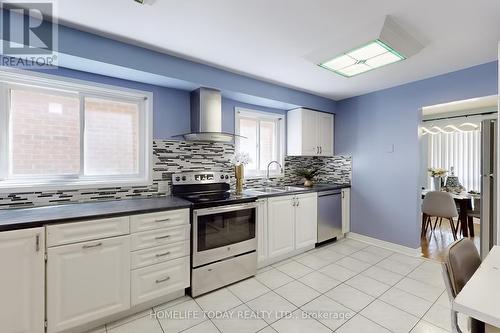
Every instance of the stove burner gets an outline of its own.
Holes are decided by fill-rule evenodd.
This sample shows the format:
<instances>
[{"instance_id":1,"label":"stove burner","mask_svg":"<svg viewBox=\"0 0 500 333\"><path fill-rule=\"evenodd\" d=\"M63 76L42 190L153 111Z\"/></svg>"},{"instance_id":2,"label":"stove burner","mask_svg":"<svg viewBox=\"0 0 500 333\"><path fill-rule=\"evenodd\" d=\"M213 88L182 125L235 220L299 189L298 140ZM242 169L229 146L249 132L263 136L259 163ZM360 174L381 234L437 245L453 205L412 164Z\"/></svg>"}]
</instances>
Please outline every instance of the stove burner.
<instances>
[{"instance_id":1,"label":"stove burner","mask_svg":"<svg viewBox=\"0 0 500 333\"><path fill-rule=\"evenodd\" d=\"M203 171L204 172L184 173L176 174L172 175L173 182L172 193L176 196L189 201L197 207L203 207L223 205L239 202L248 202L255 201L257 197L231 193L230 190L229 175L222 173ZM184 178L187 180L182 180Z\"/></svg>"}]
</instances>

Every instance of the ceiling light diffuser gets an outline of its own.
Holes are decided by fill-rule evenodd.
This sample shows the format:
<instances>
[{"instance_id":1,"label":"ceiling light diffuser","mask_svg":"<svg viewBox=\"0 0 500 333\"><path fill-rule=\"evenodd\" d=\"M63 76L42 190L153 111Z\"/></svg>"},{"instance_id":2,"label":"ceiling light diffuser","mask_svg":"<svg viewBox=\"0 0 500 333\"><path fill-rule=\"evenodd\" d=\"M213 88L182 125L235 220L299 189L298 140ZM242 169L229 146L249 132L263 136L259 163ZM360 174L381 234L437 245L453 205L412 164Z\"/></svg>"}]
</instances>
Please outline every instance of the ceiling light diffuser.
<instances>
[{"instance_id":1,"label":"ceiling light diffuser","mask_svg":"<svg viewBox=\"0 0 500 333\"><path fill-rule=\"evenodd\" d=\"M407 58L382 41L378 39L365 45L344 53L328 61L321 63L320 66L324 68L332 71L345 77L351 77L390 64L406 59Z\"/></svg>"}]
</instances>

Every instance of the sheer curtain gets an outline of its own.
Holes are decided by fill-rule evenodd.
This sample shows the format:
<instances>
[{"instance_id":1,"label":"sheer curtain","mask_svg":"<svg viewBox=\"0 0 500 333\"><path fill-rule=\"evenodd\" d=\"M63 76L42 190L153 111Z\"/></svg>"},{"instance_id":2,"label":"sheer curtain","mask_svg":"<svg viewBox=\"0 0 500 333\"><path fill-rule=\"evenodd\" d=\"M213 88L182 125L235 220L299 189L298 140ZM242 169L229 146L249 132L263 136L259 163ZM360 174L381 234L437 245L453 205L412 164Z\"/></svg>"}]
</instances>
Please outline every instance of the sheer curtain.
<instances>
[{"instance_id":1,"label":"sheer curtain","mask_svg":"<svg viewBox=\"0 0 500 333\"><path fill-rule=\"evenodd\" d=\"M442 133L434 134L428 136L428 163L429 167L440 167L449 170L453 167L455 175L458 176L460 183L465 187L466 191L474 190L480 192L481 140L480 129L464 132Z\"/></svg>"}]
</instances>

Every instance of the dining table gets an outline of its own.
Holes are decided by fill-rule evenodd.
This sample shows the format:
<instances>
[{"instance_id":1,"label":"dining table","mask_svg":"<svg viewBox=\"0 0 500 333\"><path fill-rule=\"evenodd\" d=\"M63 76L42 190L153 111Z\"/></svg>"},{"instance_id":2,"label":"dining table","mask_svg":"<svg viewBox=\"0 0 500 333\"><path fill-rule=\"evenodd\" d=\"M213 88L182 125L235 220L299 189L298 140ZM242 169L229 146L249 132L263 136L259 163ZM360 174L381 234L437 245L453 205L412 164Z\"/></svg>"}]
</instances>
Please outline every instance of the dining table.
<instances>
[{"instance_id":1,"label":"dining table","mask_svg":"<svg viewBox=\"0 0 500 333\"><path fill-rule=\"evenodd\" d=\"M479 267L455 298L452 303L452 308L456 311L476 319L485 323L485 332L500 332L500 291L499 287L500 277L500 246L494 246L490 251Z\"/></svg>"},{"instance_id":2,"label":"dining table","mask_svg":"<svg viewBox=\"0 0 500 333\"><path fill-rule=\"evenodd\" d=\"M459 208L459 215L458 220L459 218L462 234L465 238L466 237L474 237L474 227L472 219L468 219L467 211L471 208L471 201L479 195L465 192L457 193L452 192L448 192L452 197L456 203ZM422 198L424 198L427 193L432 190L427 190L423 189L422 192ZM424 219L424 216L421 218Z\"/></svg>"}]
</instances>

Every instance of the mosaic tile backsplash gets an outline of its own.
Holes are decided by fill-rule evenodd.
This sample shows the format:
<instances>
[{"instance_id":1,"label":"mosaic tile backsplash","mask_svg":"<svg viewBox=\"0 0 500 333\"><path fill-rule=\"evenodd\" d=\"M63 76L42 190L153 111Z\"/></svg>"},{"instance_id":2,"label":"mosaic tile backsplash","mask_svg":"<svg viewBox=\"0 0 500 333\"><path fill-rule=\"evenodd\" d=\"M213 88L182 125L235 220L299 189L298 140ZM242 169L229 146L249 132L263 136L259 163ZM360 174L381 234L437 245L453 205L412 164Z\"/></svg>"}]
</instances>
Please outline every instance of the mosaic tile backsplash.
<instances>
[{"instance_id":1,"label":"mosaic tile backsplash","mask_svg":"<svg viewBox=\"0 0 500 333\"><path fill-rule=\"evenodd\" d=\"M70 190L0 194L0 209L15 208L62 204L66 203L113 200L142 197L142 198L170 194L171 178L172 173L199 171L209 171L232 172L232 167L229 161L234 152L234 145L225 143L171 141L155 140L153 144L153 184L149 186L125 187L110 187L94 189ZM351 178L351 156L319 157L303 157L287 156L284 161L285 177L271 178L271 185L288 185L299 184L303 181L294 175L294 170L301 167L322 166L316 182L321 183L333 182L342 183L349 183ZM265 184L265 179L247 179L244 187L253 187Z\"/></svg>"}]
</instances>

